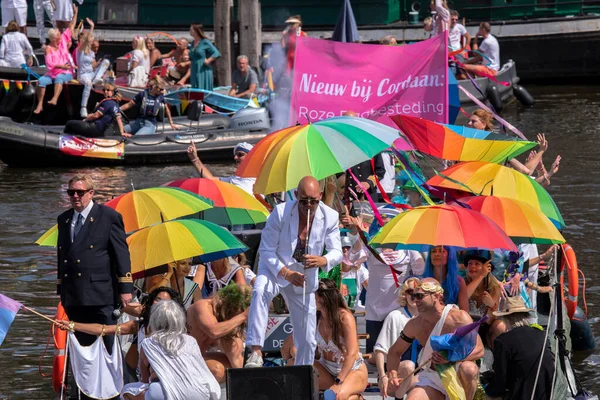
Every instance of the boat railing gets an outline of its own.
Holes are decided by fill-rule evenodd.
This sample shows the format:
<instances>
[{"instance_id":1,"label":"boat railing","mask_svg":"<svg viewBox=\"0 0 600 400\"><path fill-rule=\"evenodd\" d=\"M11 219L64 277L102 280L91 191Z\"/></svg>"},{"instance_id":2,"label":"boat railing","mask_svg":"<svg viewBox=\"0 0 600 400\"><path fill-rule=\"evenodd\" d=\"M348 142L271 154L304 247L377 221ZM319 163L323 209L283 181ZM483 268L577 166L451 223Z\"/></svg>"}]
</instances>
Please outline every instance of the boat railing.
<instances>
[{"instance_id":1,"label":"boat railing","mask_svg":"<svg viewBox=\"0 0 600 400\"><path fill-rule=\"evenodd\" d=\"M494 12L503 11L523 12L522 18L539 16L539 13L550 12L562 12L562 14L554 16L571 15L578 12L578 15L584 15L587 13L600 12L600 0L579 0L567 1L547 0L545 1L538 1L527 3L510 3L498 5L484 4L472 5L468 5L461 7L457 7L460 14L468 18L474 14L480 14L484 12L489 13L491 19L498 20L497 16L493 16ZM530 10L530 15L527 14Z\"/></svg>"}]
</instances>

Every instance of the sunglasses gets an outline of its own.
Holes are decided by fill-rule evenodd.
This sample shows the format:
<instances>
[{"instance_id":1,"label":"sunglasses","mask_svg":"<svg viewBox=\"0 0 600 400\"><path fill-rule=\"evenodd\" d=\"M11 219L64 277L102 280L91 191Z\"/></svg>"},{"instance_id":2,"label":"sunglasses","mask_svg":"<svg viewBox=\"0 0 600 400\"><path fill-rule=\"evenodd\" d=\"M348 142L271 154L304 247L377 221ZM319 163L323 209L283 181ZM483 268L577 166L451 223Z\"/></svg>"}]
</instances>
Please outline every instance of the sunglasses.
<instances>
[{"instance_id":1,"label":"sunglasses","mask_svg":"<svg viewBox=\"0 0 600 400\"><path fill-rule=\"evenodd\" d=\"M106 94L106 92L112 92L115 90L111 89L105 89L103 90Z\"/></svg>"},{"instance_id":2,"label":"sunglasses","mask_svg":"<svg viewBox=\"0 0 600 400\"><path fill-rule=\"evenodd\" d=\"M247 153L243 152L236 152L235 155L236 157L240 158L244 157Z\"/></svg>"},{"instance_id":3,"label":"sunglasses","mask_svg":"<svg viewBox=\"0 0 600 400\"><path fill-rule=\"evenodd\" d=\"M68 196L72 197L76 194L80 197L84 196L87 193L93 189L81 190L68 189L66 192L67 192Z\"/></svg>"},{"instance_id":4,"label":"sunglasses","mask_svg":"<svg viewBox=\"0 0 600 400\"><path fill-rule=\"evenodd\" d=\"M409 295L410 297L413 301L418 300L420 301L424 299L427 295L431 295L433 293L410 293Z\"/></svg>"},{"instance_id":5,"label":"sunglasses","mask_svg":"<svg viewBox=\"0 0 600 400\"><path fill-rule=\"evenodd\" d=\"M319 204L320 200L314 199L299 199L298 202L303 205L315 205Z\"/></svg>"}]
</instances>

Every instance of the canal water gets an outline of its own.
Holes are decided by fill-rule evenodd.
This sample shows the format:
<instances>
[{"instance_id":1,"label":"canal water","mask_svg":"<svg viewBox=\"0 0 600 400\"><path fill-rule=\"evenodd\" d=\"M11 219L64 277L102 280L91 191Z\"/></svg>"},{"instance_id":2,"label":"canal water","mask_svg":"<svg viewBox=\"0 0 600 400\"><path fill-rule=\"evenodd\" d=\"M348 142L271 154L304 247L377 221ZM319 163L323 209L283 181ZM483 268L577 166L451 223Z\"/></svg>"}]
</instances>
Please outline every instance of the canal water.
<instances>
[{"instance_id":1,"label":"canal water","mask_svg":"<svg viewBox=\"0 0 600 400\"><path fill-rule=\"evenodd\" d=\"M193 176L195 171L188 165L164 167L91 168L85 170L51 169L36 170L8 168L0 164L0 292L48 315L53 315L58 301L56 294L56 254L54 248L40 247L33 244L40 235L54 224L57 216L69 206L65 191L68 179L76 172L90 173L96 183L96 201L104 202L131 189L156 186L171 180ZM546 133L550 146L545 162L548 168L558 153L562 156L561 168L549 189L568 225L563 234L576 251L579 263L587 277L587 305L595 336L600 338L600 269L594 268L599 256L600 220L598 216L600 199L600 154L598 142L600 135L600 91L598 87L545 86L528 88L537 100L535 107L525 108L515 103L506 107L502 115L519 128L532 140L538 132ZM49 377L42 377L40 373L51 374L52 346L45 352L49 331L49 322L22 310L17 316L0 350L0 399L53 399ZM579 355L576 368L585 388L600 394L600 352L590 355ZM216 174L225 175L233 172L232 164L210 166Z\"/></svg>"}]
</instances>

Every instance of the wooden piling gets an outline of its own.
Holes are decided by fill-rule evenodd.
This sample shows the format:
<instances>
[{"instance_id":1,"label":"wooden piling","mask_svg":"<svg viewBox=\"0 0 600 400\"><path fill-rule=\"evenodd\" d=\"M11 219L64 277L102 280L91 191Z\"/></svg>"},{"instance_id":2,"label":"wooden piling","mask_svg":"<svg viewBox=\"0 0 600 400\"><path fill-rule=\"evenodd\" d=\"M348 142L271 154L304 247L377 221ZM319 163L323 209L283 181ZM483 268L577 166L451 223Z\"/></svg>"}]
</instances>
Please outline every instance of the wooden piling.
<instances>
[{"instance_id":1,"label":"wooden piling","mask_svg":"<svg viewBox=\"0 0 600 400\"><path fill-rule=\"evenodd\" d=\"M239 30L238 34L240 49L240 53L247 56L249 61L249 65L255 69L259 67L260 59L262 51L262 24L260 0L238 0L238 12Z\"/></svg>"},{"instance_id":2,"label":"wooden piling","mask_svg":"<svg viewBox=\"0 0 600 400\"><path fill-rule=\"evenodd\" d=\"M231 69L233 64L232 59L233 54L232 49L231 18L233 7L233 0L214 0L214 22L215 44L222 56L215 62L215 74L216 84L223 86L231 84Z\"/></svg>"}]
</instances>

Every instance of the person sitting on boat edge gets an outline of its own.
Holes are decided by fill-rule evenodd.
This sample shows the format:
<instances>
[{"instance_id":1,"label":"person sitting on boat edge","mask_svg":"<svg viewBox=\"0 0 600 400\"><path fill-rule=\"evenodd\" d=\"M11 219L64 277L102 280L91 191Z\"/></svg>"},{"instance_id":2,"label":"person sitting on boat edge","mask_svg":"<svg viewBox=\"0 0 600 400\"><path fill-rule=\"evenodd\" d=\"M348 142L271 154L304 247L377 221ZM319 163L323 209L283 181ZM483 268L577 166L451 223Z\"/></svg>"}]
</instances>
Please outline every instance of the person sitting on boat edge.
<instances>
[{"instance_id":1,"label":"person sitting on boat edge","mask_svg":"<svg viewBox=\"0 0 600 400\"><path fill-rule=\"evenodd\" d=\"M244 55L237 56L237 68L233 71L231 89L228 95L239 98L246 98L251 99L256 90L258 85L258 77L256 73L249 65L248 57Z\"/></svg>"},{"instance_id":2,"label":"person sitting on boat edge","mask_svg":"<svg viewBox=\"0 0 600 400\"><path fill-rule=\"evenodd\" d=\"M63 84L73 80L73 66L69 49L78 14L78 10L77 5L73 4L74 15L68 28L61 34L59 30L55 29L48 30L49 44L45 49L45 61L47 68L47 73L43 76L39 78L36 93L38 101L37 108L32 112L39 115L43 110L43 103L46 91L46 87L54 82L54 95L48 104L53 105L57 105L59 97L63 88Z\"/></svg>"},{"instance_id":3,"label":"person sitting on boat edge","mask_svg":"<svg viewBox=\"0 0 600 400\"><path fill-rule=\"evenodd\" d=\"M87 105L91 92L92 86L95 82L102 81L102 77L111 64L108 60L101 60L101 62L96 61L96 53L91 49L95 39L93 34L94 22L87 17L86 20L90 26L90 30L85 32L81 35L79 44L75 51L76 56L75 59L78 66L77 73L77 81L85 86L82 93L80 114L82 118L86 118L88 114L87 109Z\"/></svg>"},{"instance_id":4,"label":"person sitting on boat edge","mask_svg":"<svg viewBox=\"0 0 600 400\"><path fill-rule=\"evenodd\" d=\"M173 122L170 109L163 95L165 86L164 81L158 76L151 79L148 83L149 89L140 92L129 102L121 107L122 113L135 106L139 106L139 113L135 120L125 125L124 128L125 132L137 135L151 135L156 133L157 123L156 118L159 114L162 106L169 121L171 127L174 131L180 129Z\"/></svg>"},{"instance_id":5,"label":"person sitting on boat edge","mask_svg":"<svg viewBox=\"0 0 600 400\"><path fill-rule=\"evenodd\" d=\"M176 48L165 54L161 55L161 58L172 58L175 64L168 67L167 75L166 79L176 82L176 84L181 86L185 85L190 77L191 71L191 64L189 51L188 47L190 42L185 38L179 38Z\"/></svg>"},{"instance_id":6,"label":"person sitting on boat edge","mask_svg":"<svg viewBox=\"0 0 600 400\"><path fill-rule=\"evenodd\" d=\"M189 332L196 340L211 372L218 382L225 382L225 369L230 368L242 368L244 361L243 356L244 348L243 344L245 330L249 313L251 293L250 288L246 286L229 285L221 289L210 297L194 303L187 311Z\"/></svg>"},{"instance_id":7,"label":"person sitting on boat edge","mask_svg":"<svg viewBox=\"0 0 600 400\"><path fill-rule=\"evenodd\" d=\"M402 398L405 393L399 393L398 390L408 393L408 398L442 398L447 395L446 390L436 370L432 364L447 364L448 360L439 353L433 350L429 341L430 337L454 332L458 328L472 323L473 321L467 312L459 309L453 304L445 305L443 298L445 292L438 281L433 278L424 278L417 286L411 296L415 300L419 314L407 322L398 339L390 349L388 355L388 393L395 393L396 398ZM461 361L457 362L453 367L456 371L458 379L464 390L467 400L473 400L478 384L479 369L474 361L482 357L484 353L484 348L480 338L476 335L476 343L470 354ZM412 344L415 339L426 345L419 354L418 365L425 364L425 368L417 375L409 376L414 370L415 364L408 360L400 362L402 355ZM410 379L410 383L403 384L404 379Z\"/></svg>"},{"instance_id":8,"label":"person sitting on boat edge","mask_svg":"<svg viewBox=\"0 0 600 400\"><path fill-rule=\"evenodd\" d=\"M521 399L525 398L544 399L551 398L554 372L554 357L551 351L550 342L543 348L545 333L542 327L534 323L531 312L525 305L521 297L508 297L499 311L493 313L505 326L506 332L498 336L494 342L494 356L493 371L484 372L481 381L488 398L513 399ZM543 353L543 359L538 373L537 373L540 362L540 357Z\"/></svg>"},{"instance_id":9,"label":"person sitting on boat edge","mask_svg":"<svg viewBox=\"0 0 600 400\"><path fill-rule=\"evenodd\" d=\"M313 364L319 373L319 390L325 390L324 399L328 400L333 399L343 400L358 399L367 386L368 372L361 353L360 353L355 319L332 279L324 279L319 282L315 297L316 308L318 316L316 335L317 350L320 356Z\"/></svg>"},{"instance_id":10,"label":"person sitting on boat edge","mask_svg":"<svg viewBox=\"0 0 600 400\"><path fill-rule=\"evenodd\" d=\"M150 70L155 67L162 66L162 61L163 57L160 51L156 46L154 40L150 37L146 37L144 40L146 47L148 51L149 62Z\"/></svg>"},{"instance_id":11,"label":"person sitting on boat edge","mask_svg":"<svg viewBox=\"0 0 600 400\"><path fill-rule=\"evenodd\" d=\"M501 67L500 62L500 50L498 41L491 33L491 25L487 22L482 22L479 27L477 37L483 37L483 41L479 47L476 41L473 45L473 51L476 51L475 56L464 61L464 69L468 72L483 76L496 76Z\"/></svg>"},{"instance_id":12,"label":"person sitting on boat edge","mask_svg":"<svg viewBox=\"0 0 600 400\"><path fill-rule=\"evenodd\" d=\"M107 134L107 130L116 122L120 136L130 137L131 135L125 131L122 123L118 100L118 95L115 95L115 86L111 83L105 83L103 88L105 97L96 107L94 113L88 115L83 121L79 120L68 120L65 126L64 132L93 138L94 137L113 136L113 133Z\"/></svg>"},{"instance_id":13,"label":"person sitting on boat edge","mask_svg":"<svg viewBox=\"0 0 600 400\"><path fill-rule=\"evenodd\" d=\"M198 156L196 147L194 142L191 141L187 151L189 158L199 174L201 178L219 180L230 183L243 189L250 194L253 195L253 188L257 178L245 178L234 175L227 177L215 177L202 162ZM235 166L239 166L246 156L251 150L253 146L245 141L236 145L233 150Z\"/></svg>"},{"instance_id":14,"label":"person sitting on boat edge","mask_svg":"<svg viewBox=\"0 0 600 400\"><path fill-rule=\"evenodd\" d=\"M26 35L20 32L17 22L13 20L8 23L0 44L0 66L4 67L19 68L24 64L31 66L33 62L33 49Z\"/></svg>"}]
</instances>

